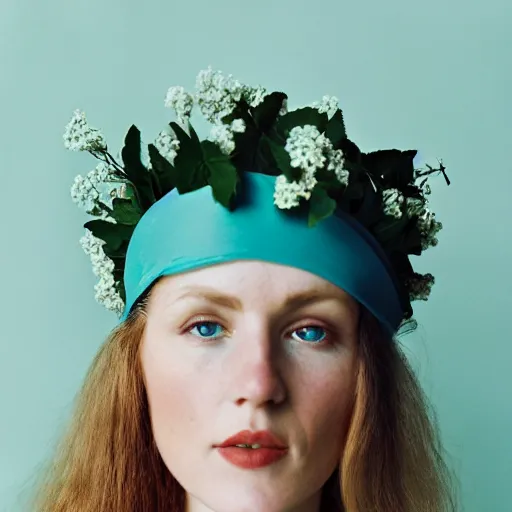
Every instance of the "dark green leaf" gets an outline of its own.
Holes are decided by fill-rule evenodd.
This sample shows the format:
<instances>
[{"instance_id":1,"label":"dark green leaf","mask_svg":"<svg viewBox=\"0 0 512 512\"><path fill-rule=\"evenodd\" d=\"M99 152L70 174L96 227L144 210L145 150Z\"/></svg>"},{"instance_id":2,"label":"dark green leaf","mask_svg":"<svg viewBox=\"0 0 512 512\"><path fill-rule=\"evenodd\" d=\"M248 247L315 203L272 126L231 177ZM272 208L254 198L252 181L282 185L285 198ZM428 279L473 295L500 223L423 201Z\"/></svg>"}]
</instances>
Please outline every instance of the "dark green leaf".
<instances>
[{"instance_id":1,"label":"dark green leaf","mask_svg":"<svg viewBox=\"0 0 512 512\"><path fill-rule=\"evenodd\" d=\"M327 126L325 131L325 135L329 138L333 145L334 149L339 149L339 145L343 139L347 138L344 122L342 113L341 109L338 109L332 118L328 121Z\"/></svg>"},{"instance_id":2,"label":"dark green leaf","mask_svg":"<svg viewBox=\"0 0 512 512\"><path fill-rule=\"evenodd\" d=\"M177 123L171 122L170 125L174 131L180 143L180 147L174 160L176 187L181 195L203 187L208 184L207 177L207 169L204 163L202 150L199 141L196 136L192 135L192 139Z\"/></svg>"},{"instance_id":3,"label":"dark green leaf","mask_svg":"<svg viewBox=\"0 0 512 512\"><path fill-rule=\"evenodd\" d=\"M254 167L254 171L263 174L275 176L282 174L282 172L275 158L270 146L268 137L266 135L262 135L259 141L256 153L256 158Z\"/></svg>"},{"instance_id":4,"label":"dark green leaf","mask_svg":"<svg viewBox=\"0 0 512 512\"><path fill-rule=\"evenodd\" d=\"M124 269L125 259L126 261L126 255L129 243L129 240L123 240L121 244L115 249L108 245L108 244L103 246L103 249L106 255L113 260L116 266Z\"/></svg>"},{"instance_id":5,"label":"dark green leaf","mask_svg":"<svg viewBox=\"0 0 512 512\"><path fill-rule=\"evenodd\" d=\"M277 120L284 101L287 97L287 95L281 92L274 92L264 97L263 102L256 107L252 109L252 113L256 126L260 132L267 133Z\"/></svg>"},{"instance_id":6,"label":"dark green leaf","mask_svg":"<svg viewBox=\"0 0 512 512\"><path fill-rule=\"evenodd\" d=\"M143 215L142 211L135 202L129 199L119 198L113 198L113 205L112 216L118 224L122 224L126 225L135 226Z\"/></svg>"},{"instance_id":7,"label":"dark green leaf","mask_svg":"<svg viewBox=\"0 0 512 512\"><path fill-rule=\"evenodd\" d=\"M153 144L149 144L148 148L151 164L157 178L162 197L175 188L175 184L177 180L175 167L166 159L162 156Z\"/></svg>"},{"instance_id":8,"label":"dark green leaf","mask_svg":"<svg viewBox=\"0 0 512 512\"><path fill-rule=\"evenodd\" d=\"M345 160L349 162L346 164L351 163L355 165L360 165L361 161L361 152L358 146L348 138L342 138L339 142L336 149L341 149L343 153Z\"/></svg>"},{"instance_id":9,"label":"dark green leaf","mask_svg":"<svg viewBox=\"0 0 512 512\"><path fill-rule=\"evenodd\" d=\"M336 201L333 200L322 187L316 186L315 187L312 192L309 202L309 212L308 223L309 227L314 227L316 223L328 217L333 214L336 208Z\"/></svg>"},{"instance_id":10,"label":"dark green leaf","mask_svg":"<svg viewBox=\"0 0 512 512\"><path fill-rule=\"evenodd\" d=\"M382 211L382 202L381 197L374 189L371 183L368 180L363 186L364 191L362 200L357 211L353 212L353 216L363 225L367 227L371 226L381 219L383 214Z\"/></svg>"},{"instance_id":11,"label":"dark green leaf","mask_svg":"<svg viewBox=\"0 0 512 512\"><path fill-rule=\"evenodd\" d=\"M124 169L128 178L133 184L136 190L141 207L145 212L156 200L152 185L151 178L146 168L141 161L141 136L140 132L136 126L132 124L125 138L125 144L122 150L121 154L124 165Z\"/></svg>"},{"instance_id":12,"label":"dark green leaf","mask_svg":"<svg viewBox=\"0 0 512 512\"><path fill-rule=\"evenodd\" d=\"M395 149L389 150L381 150L365 154L362 154L362 164L370 174L378 177L386 184L386 188L396 188L401 191L414 181L414 167L413 160L418 151L414 150L403 151Z\"/></svg>"},{"instance_id":13,"label":"dark green leaf","mask_svg":"<svg viewBox=\"0 0 512 512\"><path fill-rule=\"evenodd\" d=\"M261 133L252 125L247 125L244 133L234 133L235 150L231 155L231 161L240 172L250 172L255 170L259 148Z\"/></svg>"},{"instance_id":14,"label":"dark green leaf","mask_svg":"<svg viewBox=\"0 0 512 512\"><path fill-rule=\"evenodd\" d=\"M124 241L129 241L134 230L135 226L130 226L122 224L114 224L110 222L102 220L92 220L83 225L85 228L90 230L94 236L106 242L109 248L113 251L115 251L119 249Z\"/></svg>"},{"instance_id":15,"label":"dark green leaf","mask_svg":"<svg viewBox=\"0 0 512 512\"><path fill-rule=\"evenodd\" d=\"M402 215L400 219L393 218L392 216L385 216L372 230L377 239L383 243L389 244L389 242L398 239L402 234L409 220L406 215Z\"/></svg>"},{"instance_id":16,"label":"dark green leaf","mask_svg":"<svg viewBox=\"0 0 512 512\"><path fill-rule=\"evenodd\" d=\"M421 255L422 251L421 242L421 234L419 230L415 227L409 230L404 236L402 242L402 252L409 254Z\"/></svg>"},{"instance_id":17,"label":"dark green leaf","mask_svg":"<svg viewBox=\"0 0 512 512\"><path fill-rule=\"evenodd\" d=\"M294 127L299 126L312 125L317 127L320 133L324 133L328 122L328 117L326 113L320 113L316 108L310 107L305 107L287 113L279 118L276 124L275 131L279 141L284 145L287 138L290 132Z\"/></svg>"},{"instance_id":18,"label":"dark green leaf","mask_svg":"<svg viewBox=\"0 0 512 512\"><path fill-rule=\"evenodd\" d=\"M204 155L204 160L208 170L208 182L212 188L212 192L214 199L225 207L231 209L233 199L235 195L236 189L239 179L236 167L232 163L229 156L225 155L217 145L210 141L206 140L201 143L202 151Z\"/></svg>"}]
</instances>

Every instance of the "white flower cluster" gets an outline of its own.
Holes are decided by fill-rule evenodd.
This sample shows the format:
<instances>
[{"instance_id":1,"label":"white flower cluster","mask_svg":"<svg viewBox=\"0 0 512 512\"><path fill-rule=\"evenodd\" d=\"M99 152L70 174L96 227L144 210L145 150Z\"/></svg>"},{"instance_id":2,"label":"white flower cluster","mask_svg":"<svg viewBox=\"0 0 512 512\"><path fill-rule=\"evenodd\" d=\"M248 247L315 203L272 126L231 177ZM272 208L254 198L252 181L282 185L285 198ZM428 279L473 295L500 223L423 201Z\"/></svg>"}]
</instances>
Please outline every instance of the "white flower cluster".
<instances>
[{"instance_id":1,"label":"white flower cluster","mask_svg":"<svg viewBox=\"0 0 512 512\"><path fill-rule=\"evenodd\" d=\"M436 246L438 242L436 235L443 227L442 223L435 220L435 213L431 212L424 202L416 198L407 198L407 212L409 217L418 216L418 227L422 236L421 240L422 250L426 250L427 248Z\"/></svg>"},{"instance_id":2,"label":"white flower cluster","mask_svg":"<svg viewBox=\"0 0 512 512\"><path fill-rule=\"evenodd\" d=\"M291 166L304 170L300 182L289 182L283 174L276 179L274 195L274 202L280 209L287 209L298 205L300 196L309 199L312 191L317 182L315 176L316 170L324 167L327 161L327 170L334 172L339 182L348 185L349 172L343 168L344 160L342 151L333 149L331 141L314 126L309 125L295 127L291 130L286 142L285 148L291 159Z\"/></svg>"},{"instance_id":3,"label":"white flower cluster","mask_svg":"<svg viewBox=\"0 0 512 512\"><path fill-rule=\"evenodd\" d=\"M165 100L165 106L174 109L179 124L184 126L188 123L194 104L194 97L190 93L186 92L184 88L180 86L174 86L169 88Z\"/></svg>"},{"instance_id":4,"label":"white flower cluster","mask_svg":"<svg viewBox=\"0 0 512 512\"><path fill-rule=\"evenodd\" d=\"M245 122L241 119L234 119L231 125L219 124L215 124L211 129L209 137L209 140L217 144L225 155L229 155L235 150L234 133L243 133L246 127Z\"/></svg>"},{"instance_id":5,"label":"white flower cluster","mask_svg":"<svg viewBox=\"0 0 512 512\"><path fill-rule=\"evenodd\" d=\"M316 178L308 176L298 182L289 182L285 175L280 175L276 178L274 196L274 204L281 209L289 209L296 206L299 206L299 198L302 197L306 199L310 198L312 189L313 189L316 183Z\"/></svg>"},{"instance_id":6,"label":"white flower cluster","mask_svg":"<svg viewBox=\"0 0 512 512\"><path fill-rule=\"evenodd\" d=\"M443 227L442 223L435 220L435 214L426 208L423 213L419 218L418 225L420 231L422 235L422 249L425 250L430 247L435 247L438 243L437 234Z\"/></svg>"},{"instance_id":7,"label":"white flower cluster","mask_svg":"<svg viewBox=\"0 0 512 512\"><path fill-rule=\"evenodd\" d=\"M389 215L395 218L400 219L402 216L402 210L401 206L404 202L404 197L398 189L393 188L383 190L384 214Z\"/></svg>"},{"instance_id":8,"label":"white flower cluster","mask_svg":"<svg viewBox=\"0 0 512 512\"><path fill-rule=\"evenodd\" d=\"M71 188L71 195L72 201L82 208L89 214L95 209L101 193L100 186L110 182L119 182L120 180L115 176L113 167L101 161L97 166L84 177L80 175L77 175Z\"/></svg>"},{"instance_id":9,"label":"white flower cluster","mask_svg":"<svg viewBox=\"0 0 512 512\"><path fill-rule=\"evenodd\" d=\"M173 131L162 130L159 134L155 140L154 144L157 149L161 155L166 158L172 165L179 149L179 141Z\"/></svg>"},{"instance_id":10,"label":"white flower cluster","mask_svg":"<svg viewBox=\"0 0 512 512\"><path fill-rule=\"evenodd\" d=\"M107 149L107 145L101 132L98 130L89 126L86 119L85 113L77 109L74 112L71 120L66 127L64 135L63 135L65 147L72 151L103 151Z\"/></svg>"},{"instance_id":11,"label":"white flower cluster","mask_svg":"<svg viewBox=\"0 0 512 512\"><path fill-rule=\"evenodd\" d=\"M120 317L124 308L124 303L115 287L115 282L113 277L114 263L111 259L107 257L102 248L105 242L95 237L90 230L86 230L86 234L80 239L80 243L85 253L90 256L94 274L101 279L95 286L95 299L101 304L109 310L116 312Z\"/></svg>"},{"instance_id":12,"label":"white flower cluster","mask_svg":"<svg viewBox=\"0 0 512 512\"><path fill-rule=\"evenodd\" d=\"M419 274L415 274L412 278L406 280L405 284L409 292L409 297L411 301L416 300L422 300L427 301L430 294L432 287L435 283L435 279L432 274L428 273L423 275Z\"/></svg>"},{"instance_id":13,"label":"white flower cluster","mask_svg":"<svg viewBox=\"0 0 512 512\"><path fill-rule=\"evenodd\" d=\"M311 106L317 109L321 113L327 113L330 118L338 110L339 106L339 99L335 96L324 95L321 102L314 102Z\"/></svg>"},{"instance_id":14,"label":"white flower cluster","mask_svg":"<svg viewBox=\"0 0 512 512\"><path fill-rule=\"evenodd\" d=\"M204 117L210 122L214 124L220 124L221 118L233 112L236 102L243 98L250 106L255 107L262 102L266 94L266 89L260 86L256 87L252 87L244 85L230 75L226 77L219 71L213 71L209 65L208 69L200 71L196 79L196 101Z\"/></svg>"}]
</instances>

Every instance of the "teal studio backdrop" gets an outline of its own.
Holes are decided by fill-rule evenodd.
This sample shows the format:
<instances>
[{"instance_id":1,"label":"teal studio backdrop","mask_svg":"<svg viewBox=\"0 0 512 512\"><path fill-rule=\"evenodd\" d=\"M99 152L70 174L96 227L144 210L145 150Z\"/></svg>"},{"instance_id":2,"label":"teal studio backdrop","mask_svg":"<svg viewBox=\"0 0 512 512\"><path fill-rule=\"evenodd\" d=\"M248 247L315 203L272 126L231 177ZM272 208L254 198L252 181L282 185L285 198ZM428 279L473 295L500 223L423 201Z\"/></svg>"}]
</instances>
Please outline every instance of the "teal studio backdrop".
<instances>
[{"instance_id":1,"label":"teal studio backdrop","mask_svg":"<svg viewBox=\"0 0 512 512\"><path fill-rule=\"evenodd\" d=\"M401 341L438 413L445 444L460 481L462 509L467 512L511 512L512 457L511 274L512 171L510 162L512 63L512 3L506 0L413 2L402 0L374 1L314 0L206 1L58 0L3 0L0 6L1 67L0 94L1 221L0 266L2 273L0 356L0 511L22 512L23 495L71 411L72 400L97 349L118 319L94 301L95 276L79 242L87 216L71 202L70 187L76 175L89 172L97 162L91 155L67 152L61 137L75 107L85 111L90 124L101 129L115 155L131 123L138 125L147 144L172 118L163 101L169 86L180 85L192 90L197 72L211 65L247 83L287 92L290 109L314 102L327 93L339 97L350 136L365 151L387 148L419 149L419 164L442 158L452 183L448 188L442 176L432 179L431 208L444 225L438 245L413 262L419 272L432 272L437 280L428 303L413 303L419 329Z\"/></svg>"}]
</instances>

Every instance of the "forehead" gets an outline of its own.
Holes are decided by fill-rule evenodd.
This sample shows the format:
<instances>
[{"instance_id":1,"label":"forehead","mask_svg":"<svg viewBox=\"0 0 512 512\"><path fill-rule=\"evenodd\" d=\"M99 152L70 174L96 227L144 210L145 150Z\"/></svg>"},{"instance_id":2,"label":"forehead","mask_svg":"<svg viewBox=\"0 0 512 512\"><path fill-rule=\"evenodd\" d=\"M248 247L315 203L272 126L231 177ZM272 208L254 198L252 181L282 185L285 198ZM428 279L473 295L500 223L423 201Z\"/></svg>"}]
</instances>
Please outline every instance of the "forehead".
<instances>
[{"instance_id":1,"label":"forehead","mask_svg":"<svg viewBox=\"0 0 512 512\"><path fill-rule=\"evenodd\" d=\"M260 302L279 305L285 302L293 302L298 306L309 299L331 298L352 308L356 307L356 301L343 290L322 278L306 271L292 267L265 262L251 260L225 263L162 278L155 287L152 294L152 300L159 302L171 303L188 298L219 298L223 295L230 297L231 306L235 309L244 309L244 304L256 304Z\"/></svg>"}]
</instances>

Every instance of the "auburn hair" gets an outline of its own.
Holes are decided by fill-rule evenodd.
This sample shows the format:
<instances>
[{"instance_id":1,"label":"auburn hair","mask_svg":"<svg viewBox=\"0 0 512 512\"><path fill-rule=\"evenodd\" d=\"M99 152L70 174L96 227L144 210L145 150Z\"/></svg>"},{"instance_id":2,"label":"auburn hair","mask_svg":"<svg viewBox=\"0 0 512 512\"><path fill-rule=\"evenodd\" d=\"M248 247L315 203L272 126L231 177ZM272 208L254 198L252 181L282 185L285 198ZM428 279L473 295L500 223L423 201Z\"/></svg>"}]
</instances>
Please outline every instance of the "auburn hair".
<instances>
[{"instance_id":1,"label":"auburn hair","mask_svg":"<svg viewBox=\"0 0 512 512\"><path fill-rule=\"evenodd\" d=\"M37 473L35 487L31 491L29 510L33 512L185 512L185 491L168 470L161 457L153 437L140 355L140 350L145 326L147 294L127 319L113 330L93 360L76 400L74 412L55 448L54 454ZM359 357L356 390L351 417L339 466L323 486L321 512L453 512L457 510L455 479L445 461L435 414L395 337L385 333L374 316L361 305L358 348Z\"/></svg>"}]
</instances>

